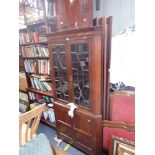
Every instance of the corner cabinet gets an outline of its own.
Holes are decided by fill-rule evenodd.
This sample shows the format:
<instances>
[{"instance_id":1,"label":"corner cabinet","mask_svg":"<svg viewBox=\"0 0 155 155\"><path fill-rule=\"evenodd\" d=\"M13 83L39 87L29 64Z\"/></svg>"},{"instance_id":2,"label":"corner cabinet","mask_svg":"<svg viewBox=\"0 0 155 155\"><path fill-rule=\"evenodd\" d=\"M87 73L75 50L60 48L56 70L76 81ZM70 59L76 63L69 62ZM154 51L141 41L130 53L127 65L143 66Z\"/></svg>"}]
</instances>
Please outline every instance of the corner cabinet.
<instances>
[{"instance_id":1,"label":"corner cabinet","mask_svg":"<svg viewBox=\"0 0 155 155\"><path fill-rule=\"evenodd\" d=\"M102 95L104 72L105 74L103 62L106 58L106 51L102 50L107 46L103 40L107 38L105 34L103 25L79 29L57 32L52 33L48 35L48 46L50 57L52 80L52 87L53 93L55 97L54 106L56 121L57 134L59 138L63 139L85 152L92 155L98 155L102 154L102 130L101 126L102 114ZM74 117L72 118L68 115L69 107L67 104L71 102L75 103L78 108L74 111Z\"/></svg>"}]
</instances>

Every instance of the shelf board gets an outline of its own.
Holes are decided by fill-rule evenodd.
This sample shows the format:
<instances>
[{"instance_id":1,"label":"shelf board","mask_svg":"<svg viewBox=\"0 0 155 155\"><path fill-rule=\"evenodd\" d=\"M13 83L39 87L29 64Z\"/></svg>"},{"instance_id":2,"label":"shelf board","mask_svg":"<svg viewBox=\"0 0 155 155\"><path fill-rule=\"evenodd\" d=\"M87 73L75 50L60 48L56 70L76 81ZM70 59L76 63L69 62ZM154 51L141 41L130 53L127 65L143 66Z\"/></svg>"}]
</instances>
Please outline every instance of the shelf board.
<instances>
[{"instance_id":1,"label":"shelf board","mask_svg":"<svg viewBox=\"0 0 155 155\"><path fill-rule=\"evenodd\" d=\"M41 123L42 122L48 125L53 128L57 128L56 127L55 123L51 123L49 119L47 119L45 120L42 115L41 119Z\"/></svg>"},{"instance_id":2,"label":"shelf board","mask_svg":"<svg viewBox=\"0 0 155 155\"><path fill-rule=\"evenodd\" d=\"M36 100L29 99L29 101L31 104L38 101L35 99Z\"/></svg>"},{"instance_id":3,"label":"shelf board","mask_svg":"<svg viewBox=\"0 0 155 155\"><path fill-rule=\"evenodd\" d=\"M42 17L42 19L39 19L35 21L27 22L27 27L34 27L39 25L40 24L44 24L45 26L45 21Z\"/></svg>"},{"instance_id":4,"label":"shelf board","mask_svg":"<svg viewBox=\"0 0 155 155\"><path fill-rule=\"evenodd\" d=\"M51 74L45 74L41 73L29 72L25 72L26 74L33 75L31 74L38 75L42 76L40 75L45 76L49 76L50 78Z\"/></svg>"},{"instance_id":5,"label":"shelf board","mask_svg":"<svg viewBox=\"0 0 155 155\"><path fill-rule=\"evenodd\" d=\"M49 57L23 57L23 59L49 59Z\"/></svg>"},{"instance_id":6,"label":"shelf board","mask_svg":"<svg viewBox=\"0 0 155 155\"><path fill-rule=\"evenodd\" d=\"M32 88L27 88L28 91L42 95L48 96L53 98L54 96L52 91L48 91L47 93L47 91L43 91Z\"/></svg>"},{"instance_id":7,"label":"shelf board","mask_svg":"<svg viewBox=\"0 0 155 155\"><path fill-rule=\"evenodd\" d=\"M24 46L35 45L45 45L43 44L47 45L47 41L41 41L43 42L33 43L20 44L20 46Z\"/></svg>"},{"instance_id":8,"label":"shelf board","mask_svg":"<svg viewBox=\"0 0 155 155\"><path fill-rule=\"evenodd\" d=\"M19 89L19 92L26 93L27 93L27 90L21 89Z\"/></svg>"},{"instance_id":9,"label":"shelf board","mask_svg":"<svg viewBox=\"0 0 155 155\"><path fill-rule=\"evenodd\" d=\"M43 10L43 8L36 7L32 6L29 6L29 4L25 4L24 2L19 2L19 7L22 7L28 9L32 9Z\"/></svg>"}]
</instances>

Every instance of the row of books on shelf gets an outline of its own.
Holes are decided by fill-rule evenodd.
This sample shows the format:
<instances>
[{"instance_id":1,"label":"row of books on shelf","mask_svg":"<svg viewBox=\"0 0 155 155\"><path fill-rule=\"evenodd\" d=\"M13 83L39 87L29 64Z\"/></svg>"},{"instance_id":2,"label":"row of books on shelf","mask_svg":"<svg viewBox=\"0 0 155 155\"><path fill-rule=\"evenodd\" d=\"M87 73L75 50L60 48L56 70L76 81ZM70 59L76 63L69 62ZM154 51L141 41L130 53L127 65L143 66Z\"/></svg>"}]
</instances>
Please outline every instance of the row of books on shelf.
<instances>
[{"instance_id":1,"label":"row of books on shelf","mask_svg":"<svg viewBox=\"0 0 155 155\"><path fill-rule=\"evenodd\" d=\"M36 89L44 91L52 91L52 82L50 81L45 80L40 78L31 76L30 78L31 82L33 88Z\"/></svg>"},{"instance_id":2,"label":"row of books on shelf","mask_svg":"<svg viewBox=\"0 0 155 155\"><path fill-rule=\"evenodd\" d=\"M28 92L29 98L29 99L33 101L37 99L37 94L30 92Z\"/></svg>"},{"instance_id":3,"label":"row of books on shelf","mask_svg":"<svg viewBox=\"0 0 155 155\"><path fill-rule=\"evenodd\" d=\"M48 47L43 45L35 45L37 46L33 45L30 45L28 46L20 48L22 49L22 53L23 57L48 57L49 56Z\"/></svg>"},{"instance_id":4,"label":"row of books on shelf","mask_svg":"<svg viewBox=\"0 0 155 155\"><path fill-rule=\"evenodd\" d=\"M20 114L23 113L27 112L27 110L28 112L30 108L29 103L28 101L23 100L19 98L19 110Z\"/></svg>"},{"instance_id":5,"label":"row of books on shelf","mask_svg":"<svg viewBox=\"0 0 155 155\"><path fill-rule=\"evenodd\" d=\"M49 60L32 60L26 59L24 62L26 72L31 73L48 74L50 74L50 65Z\"/></svg>"},{"instance_id":6,"label":"row of books on shelf","mask_svg":"<svg viewBox=\"0 0 155 155\"><path fill-rule=\"evenodd\" d=\"M20 32L19 35L19 42L22 46L24 44L35 43L39 43L40 42L47 41L47 39L46 35L42 34L43 35L38 35L40 34L36 31L34 32Z\"/></svg>"},{"instance_id":7,"label":"row of books on shelf","mask_svg":"<svg viewBox=\"0 0 155 155\"><path fill-rule=\"evenodd\" d=\"M38 72L42 74L50 74L50 65L49 60L38 60Z\"/></svg>"},{"instance_id":8,"label":"row of books on shelf","mask_svg":"<svg viewBox=\"0 0 155 155\"><path fill-rule=\"evenodd\" d=\"M55 118L54 109L52 108L48 108L47 106L47 109L43 112L43 116L45 120L49 119L51 123L54 123L55 122Z\"/></svg>"},{"instance_id":9,"label":"row of books on shelf","mask_svg":"<svg viewBox=\"0 0 155 155\"><path fill-rule=\"evenodd\" d=\"M32 102L36 102L36 101L41 104L44 103L46 103L48 107L53 107L53 98L46 96L34 93L30 92L28 92L29 96L29 98Z\"/></svg>"},{"instance_id":10,"label":"row of books on shelf","mask_svg":"<svg viewBox=\"0 0 155 155\"><path fill-rule=\"evenodd\" d=\"M48 118L50 122L53 123L55 122L55 118L54 109L52 108L46 107L45 111L43 111L43 117L46 121ZM30 105L30 109L32 109L36 108L36 107L41 105L41 103L35 102L31 104Z\"/></svg>"},{"instance_id":11,"label":"row of books on shelf","mask_svg":"<svg viewBox=\"0 0 155 155\"><path fill-rule=\"evenodd\" d=\"M24 62L26 72L33 73L37 73L37 64L36 60L30 60L26 59Z\"/></svg>"},{"instance_id":12,"label":"row of books on shelf","mask_svg":"<svg viewBox=\"0 0 155 155\"><path fill-rule=\"evenodd\" d=\"M19 99L23 100L24 101L28 102L28 95L25 93L19 92Z\"/></svg>"},{"instance_id":13,"label":"row of books on shelf","mask_svg":"<svg viewBox=\"0 0 155 155\"><path fill-rule=\"evenodd\" d=\"M19 72L19 89L22 90L26 91L26 89L28 86L26 78L25 72Z\"/></svg>"}]
</instances>

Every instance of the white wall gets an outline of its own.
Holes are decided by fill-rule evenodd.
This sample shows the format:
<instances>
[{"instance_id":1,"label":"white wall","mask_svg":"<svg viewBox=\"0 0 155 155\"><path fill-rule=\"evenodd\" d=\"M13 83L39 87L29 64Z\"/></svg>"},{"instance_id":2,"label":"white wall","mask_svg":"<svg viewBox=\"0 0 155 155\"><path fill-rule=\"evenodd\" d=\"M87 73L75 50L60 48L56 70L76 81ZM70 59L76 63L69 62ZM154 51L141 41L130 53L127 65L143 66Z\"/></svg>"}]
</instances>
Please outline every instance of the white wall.
<instances>
[{"instance_id":1,"label":"white wall","mask_svg":"<svg viewBox=\"0 0 155 155\"><path fill-rule=\"evenodd\" d=\"M127 27L135 25L135 0L100 0L100 10L96 11L96 0L93 0L93 18L97 17L108 16L113 16L113 28L112 26L113 32L113 36L118 34L119 32L123 30Z\"/></svg>"},{"instance_id":2,"label":"white wall","mask_svg":"<svg viewBox=\"0 0 155 155\"><path fill-rule=\"evenodd\" d=\"M136 24L135 23L135 0L100 0L100 10L96 11L96 0L93 0L93 18L97 17L99 18L103 16L113 16L112 31L112 35L113 35L112 39L111 56L111 65L110 82L113 83L122 82L126 85L131 86L135 86L135 64L136 66L135 55L136 51L135 50L135 37L134 33L131 33L120 35L120 32L124 30L126 28L131 27Z\"/></svg>"}]
</instances>

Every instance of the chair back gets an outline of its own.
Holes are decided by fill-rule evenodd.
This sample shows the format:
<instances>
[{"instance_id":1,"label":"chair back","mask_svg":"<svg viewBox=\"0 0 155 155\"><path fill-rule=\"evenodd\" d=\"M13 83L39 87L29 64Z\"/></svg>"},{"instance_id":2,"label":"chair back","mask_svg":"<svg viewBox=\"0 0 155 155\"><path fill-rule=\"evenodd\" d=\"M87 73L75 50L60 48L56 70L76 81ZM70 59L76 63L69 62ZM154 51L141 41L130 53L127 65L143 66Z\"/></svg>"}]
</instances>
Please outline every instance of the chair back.
<instances>
[{"instance_id":1,"label":"chair back","mask_svg":"<svg viewBox=\"0 0 155 155\"><path fill-rule=\"evenodd\" d=\"M34 135L35 135L39 125L41 116L43 111L45 110L46 105L45 103L43 104L42 105L35 108L34 109L27 112L23 114L19 115L19 144L22 145L24 144L22 143L26 143L31 139L32 139Z\"/></svg>"}]
</instances>

